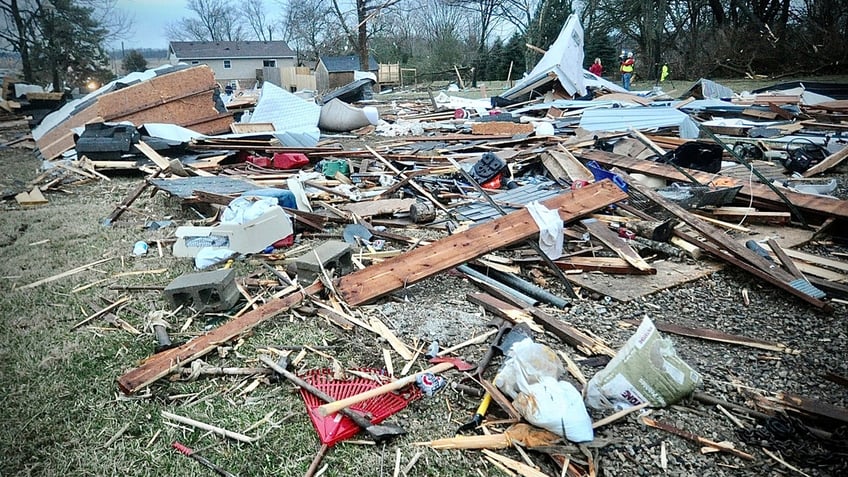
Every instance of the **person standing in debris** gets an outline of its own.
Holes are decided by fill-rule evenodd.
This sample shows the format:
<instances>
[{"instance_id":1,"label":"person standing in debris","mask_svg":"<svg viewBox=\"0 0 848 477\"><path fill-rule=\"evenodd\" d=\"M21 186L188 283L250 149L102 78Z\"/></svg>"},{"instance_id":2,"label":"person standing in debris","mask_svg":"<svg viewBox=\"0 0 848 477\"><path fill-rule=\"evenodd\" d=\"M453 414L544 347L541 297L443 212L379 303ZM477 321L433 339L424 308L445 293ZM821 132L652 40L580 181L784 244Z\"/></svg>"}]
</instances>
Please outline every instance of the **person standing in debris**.
<instances>
[{"instance_id":1,"label":"person standing in debris","mask_svg":"<svg viewBox=\"0 0 848 477\"><path fill-rule=\"evenodd\" d=\"M665 82L669 74L669 67L667 63L668 62L664 63L661 69L660 82Z\"/></svg>"},{"instance_id":2,"label":"person standing in debris","mask_svg":"<svg viewBox=\"0 0 848 477\"><path fill-rule=\"evenodd\" d=\"M599 77L601 77L603 73L603 67L601 63L601 59L599 58L595 58L594 62L589 68L589 72Z\"/></svg>"},{"instance_id":3,"label":"person standing in debris","mask_svg":"<svg viewBox=\"0 0 848 477\"><path fill-rule=\"evenodd\" d=\"M621 63L620 67L620 71L622 75L622 84L624 88L629 91L630 90L632 75L634 68L635 63L634 56L632 52L628 52L626 57Z\"/></svg>"}]
</instances>

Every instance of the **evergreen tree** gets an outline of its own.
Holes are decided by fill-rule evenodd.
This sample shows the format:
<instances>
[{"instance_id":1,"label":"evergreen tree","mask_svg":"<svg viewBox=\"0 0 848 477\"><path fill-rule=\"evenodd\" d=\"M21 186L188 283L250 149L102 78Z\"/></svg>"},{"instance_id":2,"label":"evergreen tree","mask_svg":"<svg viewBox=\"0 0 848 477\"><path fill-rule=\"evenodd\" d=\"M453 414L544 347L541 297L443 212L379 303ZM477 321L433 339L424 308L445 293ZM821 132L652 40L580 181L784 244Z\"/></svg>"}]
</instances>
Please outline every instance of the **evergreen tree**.
<instances>
[{"instance_id":1,"label":"evergreen tree","mask_svg":"<svg viewBox=\"0 0 848 477\"><path fill-rule=\"evenodd\" d=\"M36 69L35 76L43 81L51 81L54 91L61 91L64 86L71 87L84 85L93 79L101 80L108 76L108 60L102 46L108 32L92 17L93 9L72 0L54 0L45 9L43 14L38 20L38 30L40 34L32 49L33 63Z\"/></svg>"},{"instance_id":2,"label":"evergreen tree","mask_svg":"<svg viewBox=\"0 0 848 477\"><path fill-rule=\"evenodd\" d=\"M516 32L509 40L505 47L504 61L506 70L502 79L509 79L513 81L522 76L528 69L526 63L526 58L525 54L527 41L525 36ZM510 73L510 63L513 67Z\"/></svg>"},{"instance_id":3,"label":"evergreen tree","mask_svg":"<svg viewBox=\"0 0 848 477\"><path fill-rule=\"evenodd\" d=\"M614 75L618 70L618 52L615 47L610 36L606 33L597 31L585 36L584 57L584 68L588 68L593 62L595 58L600 58L604 69L604 76Z\"/></svg>"},{"instance_id":4,"label":"evergreen tree","mask_svg":"<svg viewBox=\"0 0 848 477\"><path fill-rule=\"evenodd\" d=\"M482 79L492 81L505 79L506 75L506 71L503 66L504 59L505 59L503 42L499 36L487 52L485 74Z\"/></svg>"},{"instance_id":5,"label":"evergreen tree","mask_svg":"<svg viewBox=\"0 0 848 477\"><path fill-rule=\"evenodd\" d=\"M527 39L529 43L546 51L555 41L572 11L570 0L548 0L540 3L539 7L536 12L527 33ZM541 54L531 51L527 51L527 65L535 65L541 57Z\"/></svg>"},{"instance_id":6,"label":"evergreen tree","mask_svg":"<svg viewBox=\"0 0 848 477\"><path fill-rule=\"evenodd\" d=\"M143 55L137 50L133 49L128 52L122 63L122 68L125 73L146 71L147 67L147 62Z\"/></svg>"}]
</instances>

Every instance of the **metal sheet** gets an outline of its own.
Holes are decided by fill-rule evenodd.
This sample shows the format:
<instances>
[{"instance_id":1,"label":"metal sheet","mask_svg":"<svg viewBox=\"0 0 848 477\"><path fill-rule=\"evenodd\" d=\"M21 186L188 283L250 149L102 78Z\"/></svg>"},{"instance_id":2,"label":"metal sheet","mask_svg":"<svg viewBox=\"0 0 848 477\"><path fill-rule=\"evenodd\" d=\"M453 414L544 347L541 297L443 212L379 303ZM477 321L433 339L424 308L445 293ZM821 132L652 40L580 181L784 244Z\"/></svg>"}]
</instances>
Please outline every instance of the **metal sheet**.
<instances>
[{"instance_id":1,"label":"metal sheet","mask_svg":"<svg viewBox=\"0 0 848 477\"><path fill-rule=\"evenodd\" d=\"M561 188L551 181L547 181L536 184L529 184L491 196L492 199L502 207L505 212L509 213L518 210L518 207L511 207L504 204L525 205L533 201L543 201L562 192ZM502 216L497 210L486 202L482 202L456 208L456 213L466 218L475 222L484 222Z\"/></svg>"}]
</instances>

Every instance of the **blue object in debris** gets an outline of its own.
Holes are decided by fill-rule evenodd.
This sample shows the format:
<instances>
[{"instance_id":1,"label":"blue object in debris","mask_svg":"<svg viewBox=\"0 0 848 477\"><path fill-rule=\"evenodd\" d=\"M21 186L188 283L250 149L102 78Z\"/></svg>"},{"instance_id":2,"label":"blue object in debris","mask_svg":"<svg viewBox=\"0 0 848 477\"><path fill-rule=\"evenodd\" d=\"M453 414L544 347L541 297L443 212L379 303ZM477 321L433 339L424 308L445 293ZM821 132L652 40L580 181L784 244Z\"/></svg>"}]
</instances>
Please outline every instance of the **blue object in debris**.
<instances>
[{"instance_id":1,"label":"blue object in debris","mask_svg":"<svg viewBox=\"0 0 848 477\"><path fill-rule=\"evenodd\" d=\"M297 209L297 205L294 194L290 191L285 189L269 188L257 189L247 191L242 193L241 196L251 196L272 197L277 199L278 203L281 207L292 209Z\"/></svg>"},{"instance_id":2,"label":"blue object in debris","mask_svg":"<svg viewBox=\"0 0 848 477\"><path fill-rule=\"evenodd\" d=\"M606 170L595 161L589 161L586 165L587 167L592 173L596 181L599 181L605 179L609 179L623 191L628 192L628 187L625 181L619 176Z\"/></svg>"}]
</instances>

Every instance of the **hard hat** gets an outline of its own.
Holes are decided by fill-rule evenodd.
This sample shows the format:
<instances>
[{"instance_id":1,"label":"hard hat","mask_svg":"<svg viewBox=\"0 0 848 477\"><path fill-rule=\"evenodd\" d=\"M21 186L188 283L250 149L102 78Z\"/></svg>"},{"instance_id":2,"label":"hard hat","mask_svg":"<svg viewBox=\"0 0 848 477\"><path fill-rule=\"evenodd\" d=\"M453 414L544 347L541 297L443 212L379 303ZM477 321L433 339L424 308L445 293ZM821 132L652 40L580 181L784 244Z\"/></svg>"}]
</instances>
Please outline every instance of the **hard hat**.
<instances>
[{"instance_id":1,"label":"hard hat","mask_svg":"<svg viewBox=\"0 0 848 477\"><path fill-rule=\"evenodd\" d=\"M633 57L633 52L628 52L627 55L628 58Z\"/></svg>"}]
</instances>

